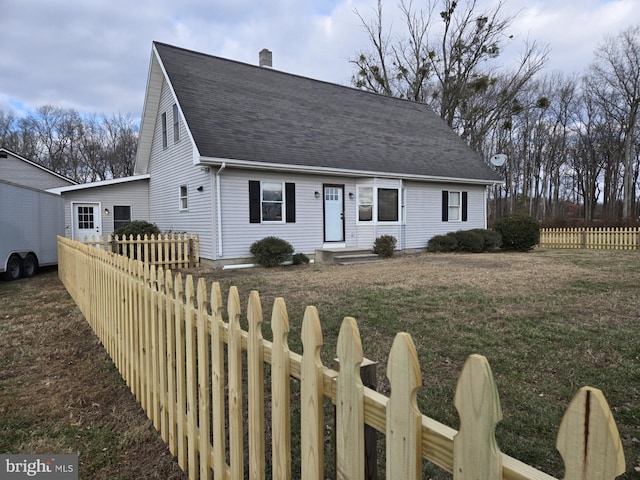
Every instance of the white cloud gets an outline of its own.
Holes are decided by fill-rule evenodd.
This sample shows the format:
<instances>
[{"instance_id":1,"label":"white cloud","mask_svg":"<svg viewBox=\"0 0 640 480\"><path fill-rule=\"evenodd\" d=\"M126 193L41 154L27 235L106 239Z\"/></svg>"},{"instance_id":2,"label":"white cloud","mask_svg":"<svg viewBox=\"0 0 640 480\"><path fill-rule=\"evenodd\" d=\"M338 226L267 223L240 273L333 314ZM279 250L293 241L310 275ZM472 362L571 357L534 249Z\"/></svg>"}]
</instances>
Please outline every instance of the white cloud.
<instances>
[{"instance_id":1,"label":"white cloud","mask_svg":"<svg viewBox=\"0 0 640 480\"><path fill-rule=\"evenodd\" d=\"M141 112L152 41L159 41L256 65L259 51L266 47L273 51L274 68L335 83L348 84L354 68L348 61L360 51L368 48L366 34L353 10L357 9L365 18L373 18L376 0L274 0L267 2L255 0L189 0L178 2L166 0L113 0L106 2L99 0L0 0L4 32L0 42L0 109L5 110L16 104L30 110L47 103L58 106L75 108L85 113L131 113L136 116ZM640 0L566 0L562 2L547 0L507 0L508 12L519 13L513 24L514 46L509 51L516 52L527 38L551 46L549 70L583 71L591 60L593 51L605 33L616 34L624 27L639 21L637 12ZM402 28L396 1L386 0L385 5L385 21L397 28ZM498 0L483 0L487 4Z\"/></svg>"}]
</instances>

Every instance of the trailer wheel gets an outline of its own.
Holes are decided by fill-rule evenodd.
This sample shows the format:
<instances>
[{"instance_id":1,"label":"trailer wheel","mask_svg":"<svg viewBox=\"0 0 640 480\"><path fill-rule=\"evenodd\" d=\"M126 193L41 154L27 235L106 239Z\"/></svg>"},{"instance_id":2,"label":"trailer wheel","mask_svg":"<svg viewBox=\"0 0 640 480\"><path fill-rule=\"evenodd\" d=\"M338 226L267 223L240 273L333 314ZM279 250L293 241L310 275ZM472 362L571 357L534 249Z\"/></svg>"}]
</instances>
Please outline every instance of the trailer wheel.
<instances>
[{"instance_id":1,"label":"trailer wheel","mask_svg":"<svg viewBox=\"0 0 640 480\"><path fill-rule=\"evenodd\" d=\"M28 278L34 276L37 271L38 267L38 263L37 259L35 255L29 252L26 256L23 262L23 276Z\"/></svg>"},{"instance_id":2,"label":"trailer wheel","mask_svg":"<svg viewBox=\"0 0 640 480\"><path fill-rule=\"evenodd\" d=\"M7 268L4 275L7 280L15 280L19 279L22 275L23 265L22 260L20 256L14 253L9 259L7 263Z\"/></svg>"}]
</instances>

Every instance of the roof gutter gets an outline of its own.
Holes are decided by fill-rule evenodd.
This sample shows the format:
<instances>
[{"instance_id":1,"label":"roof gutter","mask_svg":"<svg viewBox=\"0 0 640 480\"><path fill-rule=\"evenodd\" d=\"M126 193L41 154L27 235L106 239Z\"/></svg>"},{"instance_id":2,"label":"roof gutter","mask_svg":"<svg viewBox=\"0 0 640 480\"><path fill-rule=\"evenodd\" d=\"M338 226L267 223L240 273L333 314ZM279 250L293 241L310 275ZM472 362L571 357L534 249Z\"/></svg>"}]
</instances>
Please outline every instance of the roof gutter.
<instances>
[{"instance_id":1,"label":"roof gutter","mask_svg":"<svg viewBox=\"0 0 640 480\"><path fill-rule=\"evenodd\" d=\"M219 166L225 166L248 169L258 169L270 171L283 171L316 174L329 174L341 176L379 177L423 181L427 181L439 183L461 183L481 185L493 185L505 182L492 179L474 179L450 177L444 177L425 175L407 174L391 172L342 169L331 167L322 167L264 162L220 158L200 157L200 165Z\"/></svg>"},{"instance_id":2,"label":"roof gutter","mask_svg":"<svg viewBox=\"0 0 640 480\"><path fill-rule=\"evenodd\" d=\"M223 171L226 167L226 163L224 161L216 173L216 202L217 220L218 242L218 258L222 258L223 254L223 246L222 223L221 200L221 175Z\"/></svg>"}]
</instances>

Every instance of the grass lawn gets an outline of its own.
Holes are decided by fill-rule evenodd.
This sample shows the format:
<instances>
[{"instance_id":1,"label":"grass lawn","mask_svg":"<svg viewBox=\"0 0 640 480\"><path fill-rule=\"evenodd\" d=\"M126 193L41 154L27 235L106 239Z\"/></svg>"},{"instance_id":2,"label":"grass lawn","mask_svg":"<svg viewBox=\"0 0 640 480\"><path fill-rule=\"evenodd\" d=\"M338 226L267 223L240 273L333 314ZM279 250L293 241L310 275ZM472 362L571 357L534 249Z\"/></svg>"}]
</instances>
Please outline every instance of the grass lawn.
<instances>
[{"instance_id":1,"label":"grass lawn","mask_svg":"<svg viewBox=\"0 0 640 480\"><path fill-rule=\"evenodd\" d=\"M640 258L639 252L539 250L525 254L425 254L394 258L375 264L347 266L313 265L269 269L215 270L199 269L194 275L221 282L224 298L230 285L238 286L245 309L250 290L260 291L264 312L263 337L271 339L269 320L273 298L283 296L287 304L290 326L289 344L292 351L303 352L299 334L305 306L314 304L319 310L324 336L323 362L330 366L343 316L357 318L366 358L378 361L378 390L389 393L385 370L387 357L396 332L410 332L418 350L424 386L418 396L421 412L457 429L457 417L453 402L457 377L468 354L484 354L490 362L500 395L504 418L497 428L498 443L502 451L561 479L562 463L555 449L555 438L562 414L576 391L585 384L602 389L610 405L622 437L627 463L626 479L639 478L640 460ZM0 284L0 452L55 453L80 452L81 478L183 478L151 427L53 272L27 280ZM427 467L424 477L447 478Z\"/></svg>"},{"instance_id":2,"label":"grass lawn","mask_svg":"<svg viewBox=\"0 0 640 480\"><path fill-rule=\"evenodd\" d=\"M32 278L11 282L0 281L0 453L79 454L79 478L97 480L186 479L187 475L182 472L122 379L91 329L58 279L56 270L49 270Z\"/></svg>"},{"instance_id":3,"label":"grass lawn","mask_svg":"<svg viewBox=\"0 0 640 480\"><path fill-rule=\"evenodd\" d=\"M563 413L578 389L586 384L601 389L608 400L621 435L627 463L626 479L640 476L640 254L636 252L541 250L523 254L425 254L395 258L376 264L346 266L316 265L259 269L198 272L210 281L220 281L225 299L228 286L238 286L244 309L251 289L260 291L265 319L262 334L271 340L269 321L273 298L283 296L287 304L290 326L289 345L292 350L301 353L300 329L305 306L317 306L324 334L323 363L331 366L341 322L346 315L357 318L366 358L377 361L379 390L389 393L385 370L387 359L396 332L410 332L418 350L424 387L417 398L421 412L457 429L459 423L453 401L457 378L468 355L478 353L488 357L500 395L504 418L496 432L502 451L561 479L563 471L562 461L555 448L555 438ZM425 475L447 478L427 468Z\"/></svg>"}]
</instances>

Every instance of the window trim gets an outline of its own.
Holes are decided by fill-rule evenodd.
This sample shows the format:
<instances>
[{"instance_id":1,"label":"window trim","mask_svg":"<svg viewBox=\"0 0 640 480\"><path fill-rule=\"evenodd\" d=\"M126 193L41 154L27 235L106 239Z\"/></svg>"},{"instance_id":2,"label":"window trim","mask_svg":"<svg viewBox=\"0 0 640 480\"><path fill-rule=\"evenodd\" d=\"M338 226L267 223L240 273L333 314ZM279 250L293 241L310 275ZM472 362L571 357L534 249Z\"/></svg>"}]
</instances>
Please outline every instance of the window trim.
<instances>
[{"instance_id":1,"label":"window trim","mask_svg":"<svg viewBox=\"0 0 640 480\"><path fill-rule=\"evenodd\" d=\"M183 185L179 185L178 191L179 203L179 211L188 211L189 197L189 193L188 184L181 184ZM183 195L183 187L184 189L184 193L186 194Z\"/></svg>"},{"instance_id":2,"label":"window trim","mask_svg":"<svg viewBox=\"0 0 640 480\"><path fill-rule=\"evenodd\" d=\"M167 113L163 112L161 116L162 141L162 146L165 150L168 146L167 122Z\"/></svg>"},{"instance_id":3,"label":"window trim","mask_svg":"<svg viewBox=\"0 0 640 480\"><path fill-rule=\"evenodd\" d=\"M284 182L274 181L260 181L260 213L261 223L270 224L276 224L285 223L286 214L285 210L286 206L285 201L285 189ZM280 220L264 220L264 203L271 204L280 204ZM281 199L279 200L265 200L264 197L265 190L264 185L266 184L280 185Z\"/></svg>"},{"instance_id":4,"label":"window trim","mask_svg":"<svg viewBox=\"0 0 640 480\"><path fill-rule=\"evenodd\" d=\"M173 138L174 144L179 143L180 139L179 113L178 108L176 103L174 103L172 109L173 134Z\"/></svg>"},{"instance_id":5,"label":"window trim","mask_svg":"<svg viewBox=\"0 0 640 480\"><path fill-rule=\"evenodd\" d=\"M115 231L120 226L115 222L119 222L121 224L127 223L132 221L132 206L130 205L113 205L113 227ZM127 220L117 220L116 217L116 209L118 209L119 208L128 208L129 210L129 219Z\"/></svg>"},{"instance_id":6,"label":"window trim","mask_svg":"<svg viewBox=\"0 0 640 480\"><path fill-rule=\"evenodd\" d=\"M363 225L381 224L386 225L397 225L402 224L404 215L404 199L403 201L404 189L402 186L392 187L386 186L364 185L358 185L356 190L357 200L357 223ZM380 201L379 192L382 190L395 190L397 193L396 216L396 220L379 220L379 213ZM372 211L370 220L360 220L360 209L361 205L369 205L361 203L361 189L372 189L372 201L371 205Z\"/></svg>"},{"instance_id":7,"label":"window trim","mask_svg":"<svg viewBox=\"0 0 640 480\"><path fill-rule=\"evenodd\" d=\"M296 223L296 200L295 183L283 181L265 180L249 180L249 223L260 224L271 224L292 223ZM281 201L282 208L281 212L282 216L282 220L263 220L263 183L282 184L282 193L283 197Z\"/></svg>"},{"instance_id":8,"label":"window trim","mask_svg":"<svg viewBox=\"0 0 640 480\"><path fill-rule=\"evenodd\" d=\"M442 190L442 222L468 222L468 192L461 190ZM458 193L459 203L457 206L458 210L458 218L454 219L450 219L449 210L451 207L451 193Z\"/></svg>"}]
</instances>

